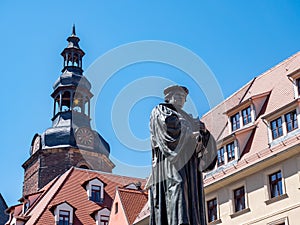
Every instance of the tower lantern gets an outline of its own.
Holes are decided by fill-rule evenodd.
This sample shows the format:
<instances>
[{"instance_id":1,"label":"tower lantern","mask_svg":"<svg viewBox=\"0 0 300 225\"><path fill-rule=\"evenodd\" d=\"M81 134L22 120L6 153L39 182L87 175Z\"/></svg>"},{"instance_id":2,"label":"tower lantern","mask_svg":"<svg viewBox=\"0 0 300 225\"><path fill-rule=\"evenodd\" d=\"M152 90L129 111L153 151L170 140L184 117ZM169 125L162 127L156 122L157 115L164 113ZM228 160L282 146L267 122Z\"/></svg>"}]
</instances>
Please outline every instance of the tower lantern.
<instances>
[{"instance_id":1,"label":"tower lantern","mask_svg":"<svg viewBox=\"0 0 300 225\"><path fill-rule=\"evenodd\" d=\"M82 74L83 73L82 66L82 59L85 54L83 50L81 48L80 50L79 44L80 38L76 36L75 25L73 25L72 32L71 36L67 37L68 45L62 52L61 55L63 56L64 60L62 72L64 72L67 70L71 72L74 72L78 74Z\"/></svg>"}]
</instances>

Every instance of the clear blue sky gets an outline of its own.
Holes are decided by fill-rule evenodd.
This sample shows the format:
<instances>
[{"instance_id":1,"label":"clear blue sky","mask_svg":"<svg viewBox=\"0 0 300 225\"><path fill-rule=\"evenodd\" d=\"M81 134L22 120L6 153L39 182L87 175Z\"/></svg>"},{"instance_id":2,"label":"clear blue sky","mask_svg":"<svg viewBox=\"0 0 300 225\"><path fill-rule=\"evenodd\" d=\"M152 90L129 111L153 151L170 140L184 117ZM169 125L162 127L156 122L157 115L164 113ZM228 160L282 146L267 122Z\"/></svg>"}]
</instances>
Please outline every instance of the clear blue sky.
<instances>
[{"instance_id":1,"label":"clear blue sky","mask_svg":"<svg viewBox=\"0 0 300 225\"><path fill-rule=\"evenodd\" d=\"M159 40L175 43L190 50L199 56L209 67L220 84L225 97L229 96L254 77L300 50L300 1L264 1L195 1L191 2L177 1L140 1L136 0L120 1L71 1L24 1L2 0L0 6L1 52L0 56L1 74L1 100L0 172L0 190L9 205L16 203L21 196L23 173L22 163L28 158L31 141L35 133L41 133L51 125L53 101L51 97L52 85L58 77L62 68L62 59L60 53L67 44L66 39L71 33L71 26L75 22L77 34L81 39L80 45L86 53L84 60L84 70L88 71L89 66L109 50L128 43L145 40ZM106 84L97 98L95 110L95 127L111 145L112 159L130 166L123 168L117 166L115 173L146 177L149 171L151 151L130 150L122 145L113 130L111 120L111 113L113 102L125 86L141 78L156 76L168 79L188 86L200 116L210 109L204 95L184 72L171 66L152 62L131 65L116 72ZM149 115L152 107L162 100L158 97L145 97L131 108L128 122L134 135L141 139L149 137L148 125ZM143 87L136 89L135 96L144 91ZM161 90L163 82L152 87Z\"/></svg>"}]
</instances>

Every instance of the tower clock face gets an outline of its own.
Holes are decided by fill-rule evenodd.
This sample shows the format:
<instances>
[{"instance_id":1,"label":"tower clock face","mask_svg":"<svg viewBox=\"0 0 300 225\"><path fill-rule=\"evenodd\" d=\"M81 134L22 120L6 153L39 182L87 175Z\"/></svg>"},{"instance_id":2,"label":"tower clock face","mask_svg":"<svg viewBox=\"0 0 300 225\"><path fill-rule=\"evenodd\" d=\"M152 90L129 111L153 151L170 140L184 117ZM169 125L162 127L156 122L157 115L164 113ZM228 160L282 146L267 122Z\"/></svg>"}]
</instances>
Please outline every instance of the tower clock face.
<instances>
[{"instance_id":1,"label":"tower clock face","mask_svg":"<svg viewBox=\"0 0 300 225\"><path fill-rule=\"evenodd\" d=\"M76 138L77 144L88 146L93 146L94 142L94 135L92 131L88 128L78 128L78 130L76 132Z\"/></svg>"},{"instance_id":2,"label":"tower clock face","mask_svg":"<svg viewBox=\"0 0 300 225\"><path fill-rule=\"evenodd\" d=\"M41 145L41 141L40 136L36 136L32 146L32 154L39 150Z\"/></svg>"}]
</instances>

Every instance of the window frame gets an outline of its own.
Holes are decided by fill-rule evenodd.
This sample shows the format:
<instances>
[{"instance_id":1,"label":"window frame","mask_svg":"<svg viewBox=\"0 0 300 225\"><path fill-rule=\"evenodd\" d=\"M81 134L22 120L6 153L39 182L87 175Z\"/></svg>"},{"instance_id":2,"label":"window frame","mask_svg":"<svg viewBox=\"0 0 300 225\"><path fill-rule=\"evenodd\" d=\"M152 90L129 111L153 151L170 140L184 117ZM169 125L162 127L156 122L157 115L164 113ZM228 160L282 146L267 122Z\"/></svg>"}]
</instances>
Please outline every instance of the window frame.
<instances>
[{"instance_id":1,"label":"window frame","mask_svg":"<svg viewBox=\"0 0 300 225\"><path fill-rule=\"evenodd\" d=\"M279 138L283 136L284 136L283 125L283 123L282 116L280 116L275 119L271 121L270 122L270 126L272 138L274 140ZM281 125L279 127L278 123L279 125L278 121L280 120L281 121ZM274 129L272 125L272 124L275 123L276 127ZM281 130L281 134L279 135L280 132L278 131ZM274 135L274 130L276 133L276 135Z\"/></svg>"},{"instance_id":2,"label":"window frame","mask_svg":"<svg viewBox=\"0 0 300 225\"><path fill-rule=\"evenodd\" d=\"M95 202L99 202L103 201L101 199L101 186L97 185L91 184L91 200Z\"/></svg>"},{"instance_id":3,"label":"window frame","mask_svg":"<svg viewBox=\"0 0 300 225\"><path fill-rule=\"evenodd\" d=\"M264 201L266 205L272 204L274 202L281 201L279 200L284 199L288 197L287 193L286 195L285 178L284 171L282 165L275 165L274 167L264 171L264 183L265 197L265 201ZM271 191L271 189L269 179L269 175L271 175L279 171L280 171L281 171L282 190L282 195L277 196L272 198Z\"/></svg>"},{"instance_id":4,"label":"window frame","mask_svg":"<svg viewBox=\"0 0 300 225\"><path fill-rule=\"evenodd\" d=\"M240 112L238 112L236 113L230 117L231 127L231 131L233 132L241 128L240 117Z\"/></svg>"},{"instance_id":5,"label":"window frame","mask_svg":"<svg viewBox=\"0 0 300 225\"><path fill-rule=\"evenodd\" d=\"M217 165L218 167L224 165L225 163L225 146L222 146L217 152ZM222 160L219 160L220 159Z\"/></svg>"},{"instance_id":6,"label":"window frame","mask_svg":"<svg viewBox=\"0 0 300 225\"><path fill-rule=\"evenodd\" d=\"M58 225L70 225L70 211L66 210L59 210L58 217ZM67 215L63 215L62 213L67 213ZM60 219L63 218L63 221ZM68 218L67 219L67 220L64 219Z\"/></svg>"},{"instance_id":7,"label":"window frame","mask_svg":"<svg viewBox=\"0 0 300 225\"><path fill-rule=\"evenodd\" d=\"M227 163L231 161L235 160L236 153L235 152L235 142L233 141L227 144L226 145L227 161ZM229 148L230 145L230 150Z\"/></svg>"},{"instance_id":8,"label":"window frame","mask_svg":"<svg viewBox=\"0 0 300 225\"><path fill-rule=\"evenodd\" d=\"M245 209L246 209L246 204L245 187L243 186L240 187L233 190L234 209L235 214L236 213L241 211ZM242 194L237 194L238 191L241 191L242 189ZM241 205L241 209L240 207Z\"/></svg>"},{"instance_id":9,"label":"window frame","mask_svg":"<svg viewBox=\"0 0 300 225\"><path fill-rule=\"evenodd\" d=\"M207 201L206 200L207 212L207 217L208 223L210 223L218 220L219 219L218 216L218 202L217 197L215 197L211 199ZM209 207L209 203L212 202L213 202L213 207ZM214 216L214 218L210 219L212 218L209 216ZM210 213L212 212L213 214Z\"/></svg>"},{"instance_id":10,"label":"window frame","mask_svg":"<svg viewBox=\"0 0 300 225\"><path fill-rule=\"evenodd\" d=\"M108 225L109 223L109 216L105 215L100 215L100 225Z\"/></svg>"},{"instance_id":11,"label":"window frame","mask_svg":"<svg viewBox=\"0 0 300 225\"><path fill-rule=\"evenodd\" d=\"M268 175L269 185L270 199L282 196L284 194L283 191L282 170L279 170L273 173ZM277 178L274 180L272 180L272 176L274 176ZM281 177L277 177L278 173L280 176Z\"/></svg>"},{"instance_id":12,"label":"window frame","mask_svg":"<svg viewBox=\"0 0 300 225\"><path fill-rule=\"evenodd\" d=\"M286 129L287 133L289 133L297 129L298 129L298 122L297 115L298 117L297 111L295 108L294 110L287 112L289 113L284 114L284 118L286 125ZM291 124L292 129L289 129L289 124ZM290 121L288 121L288 116L290 116Z\"/></svg>"},{"instance_id":13,"label":"window frame","mask_svg":"<svg viewBox=\"0 0 300 225\"><path fill-rule=\"evenodd\" d=\"M119 210L118 207L119 209L119 205L117 201L114 206L115 208L115 214L117 214Z\"/></svg>"},{"instance_id":14,"label":"window frame","mask_svg":"<svg viewBox=\"0 0 300 225\"><path fill-rule=\"evenodd\" d=\"M241 110L241 114L243 125L244 126L252 122L252 118L251 111L252 111L251 106L249 106ZM244 115L244 112L246 112L246 115ZM246 120L246 124L245 122Z\"/></svg>"},{"instance_id":15,"label":"window frame","mask_svg":"<svg viewBox=\"0 0 300 225\"><path fill-rule=\"evenodd\" d=\"M296 93L299 98L300 94L300 78L296 78L298 79L295 79L295 83L297 91Z\"/></svg>"}]
</instances>

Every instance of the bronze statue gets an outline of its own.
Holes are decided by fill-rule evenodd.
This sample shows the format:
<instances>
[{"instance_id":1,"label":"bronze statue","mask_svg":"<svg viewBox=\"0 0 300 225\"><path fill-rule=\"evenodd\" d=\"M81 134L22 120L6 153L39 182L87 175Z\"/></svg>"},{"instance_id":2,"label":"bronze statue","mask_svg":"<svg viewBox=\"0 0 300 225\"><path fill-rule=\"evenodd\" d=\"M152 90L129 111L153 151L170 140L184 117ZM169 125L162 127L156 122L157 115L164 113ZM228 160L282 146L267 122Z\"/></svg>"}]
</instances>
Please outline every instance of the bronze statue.
<instances>
[{"instance_id":1,"label":"bronze statue","mask_svg":"<svg viewBox=\"0 0 300 225\"><path fill-rule=\"evenodd\" d=\"M176 85L166 88L164 91L166 103L160 104L154 108L151 114L150 125L152 152L152 174L150 190L150 225L177 225L181 224L194 225L206 225L206 219L202 172L213 168L216 162L217 154L215 140L199 119L195 119L184 111L182 109L189 91L186 87Z\"/></svg>"}]
</instances>

